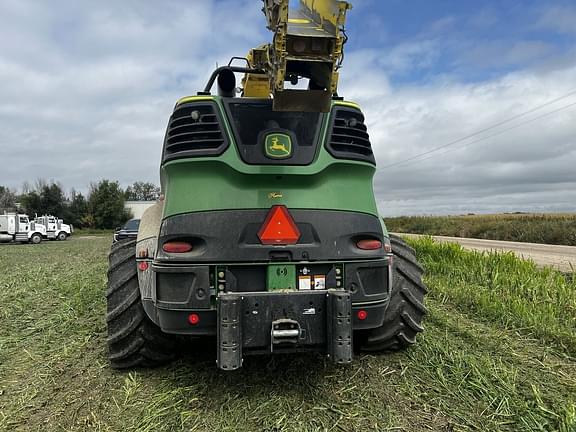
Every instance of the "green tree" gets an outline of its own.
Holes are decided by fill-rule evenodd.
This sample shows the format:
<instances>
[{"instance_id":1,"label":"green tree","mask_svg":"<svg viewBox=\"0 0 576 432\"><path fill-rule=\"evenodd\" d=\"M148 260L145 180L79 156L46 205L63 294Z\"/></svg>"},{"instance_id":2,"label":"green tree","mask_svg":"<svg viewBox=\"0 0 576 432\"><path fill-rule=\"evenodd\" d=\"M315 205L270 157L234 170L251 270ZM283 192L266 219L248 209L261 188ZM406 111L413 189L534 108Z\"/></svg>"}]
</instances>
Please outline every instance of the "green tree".
<instances>
[{"instance_id":1,"label":"green tree","mask_svg":"<svg viewBox=\"0 0 576 432\"><path fill-rule=\"evenodd\" d=\"M130 217L129 213L125 210L125 195L117 181L101 180L99 183L91 185L88 201L88 216L85 221L91 220L95 228L106 229L111 229L121 225Z\"/></svg>"},{"instance_id":2,"label":"green tree","mask_svg":"<svg viewBox=\"0 0 576 432\"><path fill-rule=\"evenodd\" d=\"M15 193L8 188L0 185L0 211L9 210L14 210L16 202L16 197Z\"/></svg>"},{"instance_id":3,"label":"green tree","mask_svg":"<svg viewBox=\"0 0 576 432\"><path fill-rule=\"evenodd\" d=\"M126 190L126 199L136 201L154 201L158 199L160 195L160 188L154 184L149 182L144 182L138 181L129 186Z\"/></svg>"},{"instance_id":4,"label":"green tree","mask_svg":"<svg viewBox=\"0 0 576 432\"><path fill-rule=\"evenodd\" d=\"M40 195L37 191L33 190L32 191L22 194L20 198L22 209L28 214L34 216L34 214L42 214L41 205L41 199Z\"/></svg>"},{"instance_id":5,"label":"green tree","mask_svg":"<svg viewBox=\"0 0 576 432\"><path fill-rule=\"evenodd\" d=\"M86 200L82 194L77 192L73 189L71 192L70 199L66 211L65 216L65 222L73 225L77 227L81 227L85 224L83 219L87 216L88 212L88 204Z\"/></svg>"},{"instance_id":6,"label":"green tree","mask_svg":"<svg viewBox=\"0 0 576 432\"><path fill-rule=\"evenodd\" d=\"M27 192L24 193L21 198L21 204L25 211L31 216L37 215L49 214L61 217L64 215L66 199L61 185L53 181L49 183L40 179L37 180L35 189L31 190L27 187L26 188Z\"/></svg>"},{"instance_id":7,"label":"green tree","mask_svg":"<svg viewBox=\"0 0 576 432\"><path fill-rule=\"evenodd\" d=\"M57 183L51 183L43 186L40 193L41 201L41 212L38 214L48 214L62 217L64 212L65 204L66 199L61 186Z\"/></svg>"}]
</instances>

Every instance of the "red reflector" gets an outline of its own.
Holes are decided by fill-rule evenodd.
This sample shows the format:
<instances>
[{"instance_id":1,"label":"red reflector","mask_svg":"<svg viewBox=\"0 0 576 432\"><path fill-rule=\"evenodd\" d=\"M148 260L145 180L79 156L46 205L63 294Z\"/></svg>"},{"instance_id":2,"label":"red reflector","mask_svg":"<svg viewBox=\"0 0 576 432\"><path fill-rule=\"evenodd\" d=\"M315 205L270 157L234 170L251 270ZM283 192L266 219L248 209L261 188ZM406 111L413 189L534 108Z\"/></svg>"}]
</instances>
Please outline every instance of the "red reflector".
<instances>
[{"instance_id":1,"label":"red reflector","mask_svg":"<svg viewBox=\"0 0 576 432\"><path fill-rule=\"evenodd\" d=\"M138 263L138 266L139 270L144 271L146 271L149 267L149 266L148 262L144 261L142 261Z\"/></svg>"},{"instance_id":2,"label":"red reflector","mask_svg":"<svg viewBox=\"0 0 576 432\"><path fill-rule=\"evenodd\" d=\"M176 241L172 241L174 242L170 242L164 243L164 244L162 248L164 252L173 253L184 253L188 252L192 250L192 245L186 242Z\"/></svg>"},{"instance_id":3,"label":"red reflector","mask_svg":"<svg viewBox=\"0 0 576 432\"><path fill-rule=\"evenodd\" d=\"M190 325L195 325L199 323L200 319L199 315L195 313L191 313L188 317L188 321Z\"/></svg>"},{"instance_id":4,"label":"red reflector","mask_svg":"<svg viewBox=\"0 0 576 432\"><path fill-rule=\"evenodd\" d=\"M368 315L368 313L364 310L359 310L357 313L357 318L362 321L366 319Z\"/></svg>"},{"instance_id":5,"label":"red reflector","mask_svg":"<svg viewBox=\"0 0 576 432\"><path fill-rule=\"evenodd\" d=\"M365 250L376 250L381 248L383 243L379 240L373 239L364 239L366 240L361 240L357 242L356 246L360 249Z\"/></svg>"},{"instance_id":6,"label":"red reflector","mask_svg":"<svg viewBox=\"0 0 576 432\"><path fill-rule=\"evenodd\" d=\"M300 236L300 232L293 219L285 206L278 205L280 206L273 206L269 212L263 225L258 233L258 236L262 244L269 245L281 245L296 244Z\"/></svg>"}]
</instances>

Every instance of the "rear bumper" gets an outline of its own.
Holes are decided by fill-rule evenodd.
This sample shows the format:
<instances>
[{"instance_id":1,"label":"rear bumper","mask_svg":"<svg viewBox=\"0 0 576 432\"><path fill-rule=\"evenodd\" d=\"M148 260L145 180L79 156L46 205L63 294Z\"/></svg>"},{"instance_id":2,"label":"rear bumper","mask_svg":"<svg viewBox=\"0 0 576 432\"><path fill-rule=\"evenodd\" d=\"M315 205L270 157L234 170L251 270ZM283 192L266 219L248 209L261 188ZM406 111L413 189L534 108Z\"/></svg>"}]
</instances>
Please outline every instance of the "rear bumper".
<instances>
[{"instance_id":1,"label":"rear bumper","mask_svg":"<svg viewBox=\"0 0 576 432\"><path fill-rule=\"evenodd\" d=\"M218 334L219 308L219 301L226 296L239 296L242 300L262 296L261 304L266 304L269 311L311 295L309 302L331 290L345 293L350 296L351 324L354 331L375 328L382 325L389 301L392 276L390 256L381 259L364 261L313 263L289 263L296 266L297 272L302 272L302 267L312 274L317 270L327 275L324 289L314 290L268 291L265 285L265 277L261 274L268 265L249 264L221 265L168 265L151 262L147 270L138 272L144 307L149 317L166 333L201 336ZM189 317L193 313L199 317L199 323L190 324ZM298 319L298 315L294 312L284 318ZM366 313L361 314L362 319L357 315L361 309ZM264 344L260 349L267 349L268 344ZM264 283L259 282L263 277Z\"/></svg>"}]
</instances>

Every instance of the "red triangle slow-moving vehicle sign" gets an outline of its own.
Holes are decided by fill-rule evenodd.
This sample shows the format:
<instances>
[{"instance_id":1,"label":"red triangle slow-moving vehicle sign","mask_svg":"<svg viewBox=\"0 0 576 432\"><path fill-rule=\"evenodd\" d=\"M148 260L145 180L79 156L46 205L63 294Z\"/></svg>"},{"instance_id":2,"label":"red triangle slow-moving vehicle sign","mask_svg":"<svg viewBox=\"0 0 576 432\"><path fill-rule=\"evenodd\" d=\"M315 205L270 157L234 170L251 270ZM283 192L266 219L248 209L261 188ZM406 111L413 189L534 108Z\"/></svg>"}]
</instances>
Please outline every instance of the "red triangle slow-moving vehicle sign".
<instances>
[{"instance_id":1,"label":"red triangle slow-moving vehicle sign","mask_svg":"<svg viewBox=\"0 0 576 432\"><path fill-rule=\"evenodd\" d=\"M272 207L268 214L264 223L258 233L258 236L262 244L267 245L285 245L296 244L300 236L300 232L288 210L284 205L278 205Z\"/></svg>"}]
</instances>

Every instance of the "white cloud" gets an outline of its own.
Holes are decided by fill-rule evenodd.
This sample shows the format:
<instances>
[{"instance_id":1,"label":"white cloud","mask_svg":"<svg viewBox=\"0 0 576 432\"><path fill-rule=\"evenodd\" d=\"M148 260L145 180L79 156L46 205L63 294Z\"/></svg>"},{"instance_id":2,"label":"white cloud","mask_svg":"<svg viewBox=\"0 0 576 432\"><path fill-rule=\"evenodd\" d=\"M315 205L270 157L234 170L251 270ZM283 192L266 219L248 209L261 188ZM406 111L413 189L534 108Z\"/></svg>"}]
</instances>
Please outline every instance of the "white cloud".
<instances>
[{"instance_id":1,"label":"white cloud","mask_svg":"<svg viewBox=\"0 0 576 432\"><path fill-rule=\"evenodd\" d=\"M552 44L536 40L520 40L512 43L508 41L498 41L486 42L481 45L471 47L459 58L459 63L463 63L477 67L504 67L520 65L524 65L538 61L540 62L558 52L556 46Z\"/></svg>"},{"instance_id":2,"label":"white cloud","mask_svg":"<svg viewBox=\"0 0 576 432\"><path fill-rule=\"evenodd\" d=\"M540 18L537 23L538 27L550 29L563 33L576 33L576 6L561 5L559 6L549 6L543 9Z\"/></svg>"},{"instance_id":3,"label":"white cloud","mask_svg":"<svg viewBox=\"0 0 576 432\"><path fill-rule=\"evenodd\" d=\"M399 214L405 211L424 213L461 211L462 206L483 207L497 207L514 211L518 201L513 197L526 197L532 189L535 193L545 184L553 202L560 203L576 189L576 177L573 170L576 165L576 106L479 142L467 145L471 141L493 134L569 104L576 102L576 94L508 124L499 127L414 162L387 168L386 166L415 156L490 126L573 91L576 78L576 61L571 67L547 72L515 72L493 80L469 84L448 81L430 83L419 86L391 87L379 93L377 89L367 98L358 93L358 101L363 105L380 169L376 176L376 189L382 211L386 214ZM525 199L525 205L539 206L534 200ZM572 201L571 208L576 210L576 201ZM487 201L495 204L486 206Z\"/></svg>"}]
</instances>

